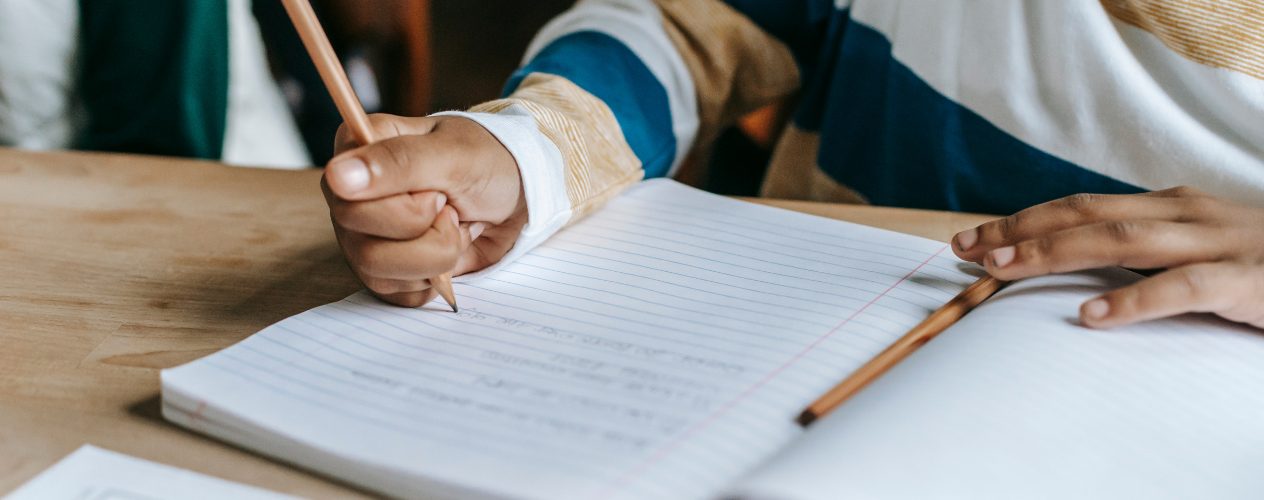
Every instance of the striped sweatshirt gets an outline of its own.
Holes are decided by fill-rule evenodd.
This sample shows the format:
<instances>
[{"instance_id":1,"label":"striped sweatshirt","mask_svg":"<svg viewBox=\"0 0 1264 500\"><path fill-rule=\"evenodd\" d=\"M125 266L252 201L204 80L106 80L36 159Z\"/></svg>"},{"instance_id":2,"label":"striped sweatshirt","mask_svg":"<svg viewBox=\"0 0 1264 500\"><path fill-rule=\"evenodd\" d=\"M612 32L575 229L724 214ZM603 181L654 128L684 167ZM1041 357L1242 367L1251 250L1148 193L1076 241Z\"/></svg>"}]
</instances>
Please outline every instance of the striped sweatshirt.
<instances>
[{"instance_id":1,"label":"striped sweatshirt","mask_svg":"<svg viewBox=\"0 0 1264 500\"><path fill-rule=\"evenodd\" d=\"M1185 185L1258 206L1264 201L1264 5L1246 0L583 0L547 25L531 43L522 66L507 83L504 97L461 113L487 127L513 154L521 171L531 219L506 263L645 177L670 176L690 151L705 146L738 117L769 103L793 99L797 106L775 149L761 194L771 197L1004 214L1075 193L1134 193Z\"/></svg>"}]
</instances>

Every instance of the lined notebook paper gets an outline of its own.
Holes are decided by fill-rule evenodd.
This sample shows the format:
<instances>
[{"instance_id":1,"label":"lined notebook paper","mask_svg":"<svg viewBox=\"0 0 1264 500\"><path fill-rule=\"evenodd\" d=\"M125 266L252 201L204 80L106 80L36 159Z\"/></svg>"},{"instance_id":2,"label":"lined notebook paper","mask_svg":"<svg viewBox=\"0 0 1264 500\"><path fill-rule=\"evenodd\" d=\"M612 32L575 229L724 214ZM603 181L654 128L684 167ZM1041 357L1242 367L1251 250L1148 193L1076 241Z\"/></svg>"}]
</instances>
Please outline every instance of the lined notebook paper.
<instances>
[{"instance_id":1,"label":"lined notebook paper","mask_svg":"<svg viewBox=\"0 0 1264 500\"><path fill-rule=\"evenodd\" d=\"M955 259L946 244L713 196L666 180L644 182L492 276L454 287L462 302L459 315L434 305L416 309L392 307L362 293L287 319L215 355L163 373L164 414L172 421L399 498L498 497L533 499L702 499L715 495L802 432L791 421L802 408L974 281L969 266Z\"/></svg>"},{"instance_id":2,"label":"lined notebook paper","mask_svg":"<svg viewBox=\"0 0 1264 500\"><path fill-rule=\"evenodd\" d=\"M739 497L751 499L826 500L839 498L1088 499L1264 499L1264 333L1207 316L1191 315L1106 330L1079 328L1077 318L1079 305L1105 291L1137 281L1138 275L1118 268L1036 278L1012 284L879 379L736 488Z\"/></svg>"}]
</instances>

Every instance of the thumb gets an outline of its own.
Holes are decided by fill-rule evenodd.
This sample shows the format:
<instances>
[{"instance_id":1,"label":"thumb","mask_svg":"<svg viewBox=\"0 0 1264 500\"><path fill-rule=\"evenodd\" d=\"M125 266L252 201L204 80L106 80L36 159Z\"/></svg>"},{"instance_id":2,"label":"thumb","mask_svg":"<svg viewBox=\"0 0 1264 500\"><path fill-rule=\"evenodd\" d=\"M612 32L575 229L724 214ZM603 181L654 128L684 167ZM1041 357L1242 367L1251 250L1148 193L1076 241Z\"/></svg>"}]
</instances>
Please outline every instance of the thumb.
<instances>
[{"instance_id":1,"label":"thumb","mask_svg":"<svg viewBox=\"0 0 1264 500\"><path fill-rule=\"evenodd\" d=\"M434 119L424 118L429 127L395 128L393 133L375 143L343 152L330 161L325 172L326 183L333 194L346 201L361 201L377 199L404 193L434 190L447 191L450 183L448 174L455 165L461 164L462 157L450 138L438 137L431 133Z\"/></svg>"}]
</instances>

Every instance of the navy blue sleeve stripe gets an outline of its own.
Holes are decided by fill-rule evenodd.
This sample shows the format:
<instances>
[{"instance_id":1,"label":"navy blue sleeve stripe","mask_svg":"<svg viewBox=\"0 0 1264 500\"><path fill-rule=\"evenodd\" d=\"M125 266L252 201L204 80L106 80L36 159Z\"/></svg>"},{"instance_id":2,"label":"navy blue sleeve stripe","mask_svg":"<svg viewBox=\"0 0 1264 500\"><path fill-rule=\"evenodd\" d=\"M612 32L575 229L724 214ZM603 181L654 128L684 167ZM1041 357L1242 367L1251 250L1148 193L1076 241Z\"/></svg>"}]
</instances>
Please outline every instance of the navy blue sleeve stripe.
<instances>
[{"instance_id":1,"label":"navy blue sleeve stripe","mask_svg":"<svg viewBox=\"0 0 1264 500\"><path fill-rule=\"evenodd\" d=\"M1076 193L1131 194L1146 190L1079 166L1046 153L1005 132L971 110L941 94L892 56L892 43L879 31L860 23L839 20L848 27L836 29L839 37L837 55L819 85L809 86L796 118L796 125L819 132L822 146L817 157L820 169L835 180L859 192L875 205L1005 214Z\"/></svg>"},{"instance_id":2,"label":"navy blue sleeve stripe","mask_svg":"<svg viewBox=\"0 0 1264 500\"><path fill-rule=\"evenodd\" d=\"M530 73L543 73L564 77L603 101L613 112L631 149L642 163L647 178L666 176L673 163L677 149L667 91L635 53L618 40L606 34L593 31L581 31L564 36L550 43L526 65L514 73L503 91L504 96L510 95Z\"/></svg>"}]
</instances>

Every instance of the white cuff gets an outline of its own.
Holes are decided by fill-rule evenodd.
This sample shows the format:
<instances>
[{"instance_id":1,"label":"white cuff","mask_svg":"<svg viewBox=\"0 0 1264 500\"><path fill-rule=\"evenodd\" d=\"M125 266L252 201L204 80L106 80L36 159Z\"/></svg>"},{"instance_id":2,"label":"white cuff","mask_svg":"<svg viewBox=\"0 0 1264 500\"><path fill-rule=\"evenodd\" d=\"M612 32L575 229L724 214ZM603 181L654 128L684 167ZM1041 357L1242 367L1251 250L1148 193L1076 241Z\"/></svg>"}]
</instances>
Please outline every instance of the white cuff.
<instances>
[{"instance_id":1,"label":"white cuff","mask_svg":"<svg viewBox=\"0 0 1264 500\"><path fill-rule=\"evenodd\" d=\"M477 122L495 136L509 151L518 165L526 198L529 219L511 250L498 262L483 270L453 278L460 282L477 279L505 266L541 243L564 226L572 217L572 206L566 190L563 159L557 146L540 131L534 117L523 107L515 104L495 114L487 113L443 112L431 116L460 116Z\"/></svg>"}]
</instances>

